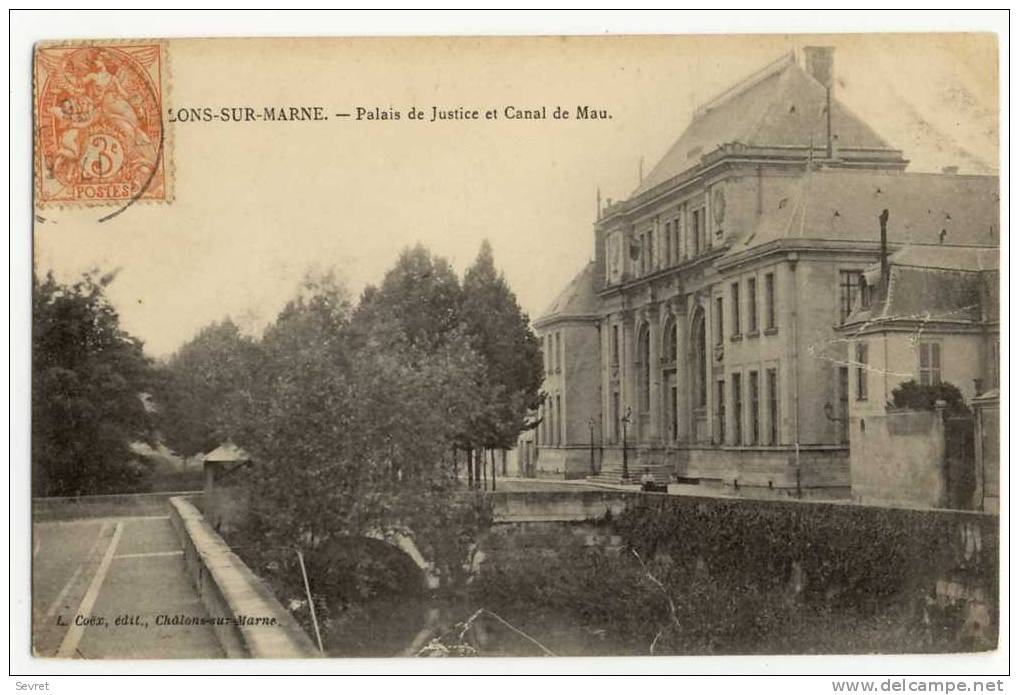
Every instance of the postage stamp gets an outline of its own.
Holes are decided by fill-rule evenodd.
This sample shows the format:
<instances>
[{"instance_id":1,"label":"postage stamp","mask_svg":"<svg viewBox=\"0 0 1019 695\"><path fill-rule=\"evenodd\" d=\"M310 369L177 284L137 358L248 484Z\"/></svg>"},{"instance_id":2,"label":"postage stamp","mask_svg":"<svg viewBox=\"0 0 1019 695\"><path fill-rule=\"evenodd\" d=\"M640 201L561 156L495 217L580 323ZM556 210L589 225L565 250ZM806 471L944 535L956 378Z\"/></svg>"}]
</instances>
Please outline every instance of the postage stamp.
<instances>
[{"instance_id":1,"label":"postage stamp","mask_svg":"<svg viewBox=\"0 0 1019 695\"><path fill-rule=\"evenodd\" d=\"M159 42L122 43L39 44L35 51L35 172L37 205L121 205L137 201L169 201L171 192L166 153L167 141L162 118L166 65L165 47Z\"/></svg>"}]
</instances>

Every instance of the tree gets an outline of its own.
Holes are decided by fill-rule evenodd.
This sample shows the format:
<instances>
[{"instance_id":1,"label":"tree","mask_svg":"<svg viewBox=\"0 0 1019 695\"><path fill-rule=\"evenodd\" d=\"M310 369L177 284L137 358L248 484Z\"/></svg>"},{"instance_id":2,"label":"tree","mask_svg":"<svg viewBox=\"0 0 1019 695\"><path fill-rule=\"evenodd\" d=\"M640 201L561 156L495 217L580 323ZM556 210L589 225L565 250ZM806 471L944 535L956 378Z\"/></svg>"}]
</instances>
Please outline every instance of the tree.
<instances>
[{"instance_id":1,"label":"tree","mask_svg":"<svg viewBox=\"0 0 1019 695\"><path fill-rule=\"evenodd\" d=\"M944 401L949 412L960 413L969 413L968 408L960 391L956 386L946 382L930 385L922 385L913 380L909 380L898 385L892 392L892 406L898 408L934 411L937 401Z\"/></svg>"},{"instance_id":2,"label":"tree","mask_svg":"<svg viewBox=\"0 0 1019 695\"><path fill-rule=\"evenodd\" d=\"M116 275L90 272L71 285L59 284L50 272L42 282L33 276L32 358L33 362L32 407L32 458L34 495L75 495L135 489L144 472L131 464L130 443L138 441L153 442L152 422L142 397L152 389L153 377L151 362L143 353L141 341L121 329L118 315L104 293Z\"/></svg>"},{"instance_id":3,"label":"tree","mask_svg":"<svg viewBox=\"0 0 1019 695\"><path fill-rule=\"evenodd\" d=\"M473 265L466 271L463 283L463 315L472 345L483 358L486 368L484 375L487 407L473 419L469 439L488 448L511 448L524 427L527 413L539 405L543 372L540 344L515 296L502 275L495 268L491 245L485 240Z\"/></svg>"},{"instance_id":4,"label":"tree","mask_svg":"<svg viewBox=\"0 0 1019 695\"><path fill-rule=\"evenodd\" d=\"M155 395L158 406L158 429L165 443L179 454L187 456L210 451L225 440L224 422L232 396L246 387L257 349L252 338L243 335L233 321L228 319L203 327L194 338L180 348L159 370L161 379Z\"/></svg>"},{"instance_id":5,"label":"tree","mask_svg":"<svg viewBox=\"0 0 1019 695\"><path fill-rule=\"evenodd\" d=\"M281 576L296 577L294 547L314 559L317 552L336 540L351 537L409 535L430 549L447 578L456 579L462 558L454 546L464 549L465 538L478 531L486 516L481 511L474 516L479 526L448 536L439 531L454 510L478 509L477 500L460 497L447 459L453 438L476 406L474 386L481 363L474 351L462 349L460 327L418 320L424 313L443 314L442 297L454 296L443 273L411 272L441 265L416 253L404 254L378 290L368 291L356 311L332 277L314 279L285 307L259 343L248 387L235 395L230 435L259 462L249 474L251 507L249 535L261 545Z\"/></svg>"}]
</instances>

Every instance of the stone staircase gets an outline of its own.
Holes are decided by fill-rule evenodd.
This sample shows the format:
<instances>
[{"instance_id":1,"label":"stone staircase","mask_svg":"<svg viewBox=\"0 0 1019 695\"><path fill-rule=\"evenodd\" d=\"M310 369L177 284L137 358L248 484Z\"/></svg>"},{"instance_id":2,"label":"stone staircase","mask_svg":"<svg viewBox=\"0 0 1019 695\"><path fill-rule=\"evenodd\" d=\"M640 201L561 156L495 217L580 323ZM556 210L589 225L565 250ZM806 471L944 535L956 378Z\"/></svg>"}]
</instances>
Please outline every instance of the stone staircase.
<instances>
[{"instance_id":1,"label":"stone staircase","mask_svg":"<svg viewBox=\"0 0 1019 695\"><path fill-rule=\"evenodd\" d=\"M643 464L636 458L628 463L628 470L630 478L627 482L622 479L623 469L621 461L605 460L597 475L587 476L588 481L610 484L618 484L626 482L633 484L639 484L641 477L644 473L644 469L647 464ZM671 479L671 467L667 464L653 464L649 466L656 483L665 484L669 483Z\"/></svg>"}]
</instances>

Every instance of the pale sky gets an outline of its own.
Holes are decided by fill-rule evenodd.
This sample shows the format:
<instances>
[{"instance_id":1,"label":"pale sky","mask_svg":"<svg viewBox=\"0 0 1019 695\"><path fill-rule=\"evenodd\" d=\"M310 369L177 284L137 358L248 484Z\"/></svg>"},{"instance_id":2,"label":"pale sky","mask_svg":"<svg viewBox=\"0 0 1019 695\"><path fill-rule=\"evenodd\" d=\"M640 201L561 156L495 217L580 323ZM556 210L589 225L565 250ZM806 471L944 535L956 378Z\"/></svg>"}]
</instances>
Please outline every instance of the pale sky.
<instances>
[{"instance_id":1,"label":"pale sky","mask_svg":"<svg viewBox=\"0 0 1019 695\"><path fill-rule=\"evenodd\" d=\"M496 260L526 311L535 318L592 255L596 189L606 198L625 199L637 184L640 157L648 172L689 121L693 107L790 50L813 44L835 45L836 96L913 161L910 170L933 171L955 163L964 172L997 170L997 48L992 35L693 37L691 38L284 40L172 41L169 46L170 87L166 107L323 105L328 113L352 111L358 106L396 107L405 113L399 122L251 123L190 123L173 125L171 155L175 193L173 203L136 205L109 222L95 222L106 211L45 209L35 231L36 266L68 281L90 266L121 270L109 292L127 330L144 340L148 354L165 357L210 322L230 316L254 333L270 322L308 269L335 269L354 295L381 278L403 248L419 241L462 271L473 259L483 238L491 240ZM507 121L502 109L586 105L612 112L609 121ZM408 122L405 111L412 105L427 110L431 106L499 109L500 120L434 124Z\"/></svg>"}]
</instances>

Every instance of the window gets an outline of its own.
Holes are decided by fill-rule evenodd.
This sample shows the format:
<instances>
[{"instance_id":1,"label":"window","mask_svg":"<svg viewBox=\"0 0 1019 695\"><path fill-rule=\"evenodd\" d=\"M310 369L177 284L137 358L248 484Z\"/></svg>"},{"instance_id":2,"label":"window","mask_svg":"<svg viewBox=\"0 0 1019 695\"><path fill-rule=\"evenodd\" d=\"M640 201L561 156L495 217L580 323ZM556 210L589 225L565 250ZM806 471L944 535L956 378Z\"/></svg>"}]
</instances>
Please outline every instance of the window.
<instances>
[{"instance_id":1,"label":"window","mask_svg":"<svg viewBox=\"0 0 1019 695\"><path fill-rule=\"evenodd\" d=\"M559 332L555 332L555 345L554 349L555 355L554 357L555 361L555 372L561 372L562 364L561 341L561 337Z\"/></svg>"},{"instance_id":2,"label":"window","mask_svg":"<svg viewBox=\"0 0 1019 695\"><path fill-rule=\"evenodd\" d=\"M935 385L941 383L941 374L940 343L924 342L919 344L919 362L920 384L925 385Z\"/></svg>"},{"instance_id":3,"label":"window","mask_svg":"<svg viewBox=\"0 0 1019 695\"><path fill-rule=\"evenodd\" d=\"M693 248L692 251L692 255L696 256L700 254L701 250L702 218L701 220L701 210L694 210L692 213L692 224L690 234Z\"/></svg>"},{"instance_id":4,"label":"window","mask_svg":"<svg viewBox=\"0 0 1019 695\"><path fill-rule=\"evenodd\" d=\"M564 441L563 430L563 418L561 406L561 396L557 395L556 398L556 423L557 427L556 432L556 443L560 444Z\"/></svg>"},{"instance_id":5,"label":"window","mask_svg":"<svg viewBox=\"0 0 1019 695\"><path fill-rule=\"evenodd\" d=\"M650 410L650 347L649 330L647 325L642 326L638 336L639 382L640 407L642 412L646 412Z\"/></svg>"},{"instance_id":6,"label":"window","mask_svg":"<svg viewBox=\"0 0 1019 695\"><path fill-rule=\"evenodd\" d=\"M665 235L664 244L665 250L664 257L666 264L673 264L673 242L672 221L667 221L665 225Z\"/></svg>"},{"instance_id":7,"label":"window","mask_svg":"<svg viewBox=\"0 0 1019 695\"><path fill-rule=\"evenodd\" d=\"M778 445L778 393L777 370L773 368L766 369L766 383L768 403L768 443L773 446Z\"/></svg>"},{"instance_id":8,"label":"window","mask_svg":"<svg viewBox=\"0 0 1019 695\"><path fill-rule=\"evenodd\" d=\"M546 426L545 415L545 409L543 405L538 406L539 425L536 429L535 433L536 445L541 446L543 439L543 433Z\"/></svg>"},{"instance_id":9,"label":"window","mask_svg":"<svg viewBox=\"0 0 1019 695\"><path fill-rule=\"evenodd\" d=\"M840 300L839 309L839 323L844 323L853 309L859 292L860 283L862 276L862 272L858 270L839 270L839 277Z\"/></svg>"},{"instance_id":10,"label":"window","mask_svg":"<svg viewBox=\"0 0 1019 695\"><path fill-rule=\"evenodd\" d=\"M704 408L707 404L707 389L706 385L707 371L707 343L705 315L703 309L698 308L694 321L693 339L696 358L693 378L698 408Z\"/></svg>"},{"instance_id":11,"label":"window","mask_svg":"<svg viewBox=\"0 0 1019 695\"><path fill-rule=\"evenodd\" d=\"M716 297L715 315L715 343L717 347L723 344L724 331L723 308L723 297Z\"/></svg>"},{"instance_id":12,"label":"window","mask_svg":"<svg viewBox=\"0 0 1019 695\"><path fill-rule=\"evenodd\" d=\"M733 372L732 377L733 422L733 443L737 446L742 446L743 442L742 419L742 391L741 374Z\"/></svg>"},{"instance_id":13,"label":"window","mask_svg":"<svg viewBox=\"0 0 1019 695\"><path fill-rule=\"evenodd\" d=\"M716 381L716 401L715 406L717 435L719 444L725 444L726 429L725 386L724 378Z\"/></svg>"},{"instance_id":14,"label":"window","mask_svg":"<svg viewBox=\"0 0 1019 695\"><path fill-rule=\"evenodd\" d=\"M760 444L760 429L759 418L760 414L759 397L759 380L757 371L750 371L748 375L749 400L750 410L750 444L754 446Z\"/></svg>"},{"instance_id":15,"label":"window","mask_svg":"<svg viewBox=\"0 0 1019 695\"><path fill-rule=\"evenodd\" d=\"M676 216L672 222L673 241L672 245L673 251L673 263L678 262L681 258L682 241L680 223L680 217Z\"/></svg>"},{"instance_id":16,"label":"window","mask_svg":"<svg viewBox=\"0 0 1019 695\"><path fill-rule=\"evenodd\" d=\"M748 332L755 335L758 331L757 291L756 282L756 278L749 278L747 281L747 296L748 318Z\"/></svg>"},{"instance_id":17,"label":"window","mask_svg":"<svg viewBox=\"0 0 1019 695\"><path fill-rule=\"evenodd\" d=\"M619 349L620 345L619 340L619 325L612 325L612 339L611 350L612 366L617 367L619 366L620 353Z\"/></svg>"},{"instance_id":18,"label":"window","mask_svg":"<svg viewBox=\"0 0 1019 695\"><path fill-rule=\"evenodd\" d=\"M774 273L767 273L765 276L765 309L766 329L773 331L776 327L775 284L775 278Z\"/></svg>"},{"instance_id":19,"label":"window","mask_svg":"<svg viewBox=\"0 0 1019 695\"><path fill-rule=\"evenodd\" d=\"M699 219L698 235L701 239L701 248L706 251L710 246L710 241L707 229L707 223L705 207L702 206L699 210L698 221Z\"/></svg>"},{"instance_id":20,"label":"window","mask_svg":"<svg viewBox=\"0 0 1019 695\"><path fill-rule=\"evenodd\" d=\"M741 332L740 309L740 285L738 281L731 284L731 306L732 334L734 337L739 336Z\"/></svg>"},{"instance_id":21,"label":"window","mask_svg":"<svg viewBox=\"0 0 1019 695\"><path fill-rule=\"evenodd\" d=\"M668 363L676 363L678 355L678 344L676 330L676 322L671 318L667 321L663 338L663 362Z\"/></svg>"},{"instance_id":22,"label":"window","mask_svg":"<svg viewBox=\"0 0 1019 695\"><path fill-rule=\"evenodd\" d=\"M868 344L865 342L858 342L855 347L857 367L857 400L867 400L868 394L867 374L868 356Z\"/></svg>"},{"instance_id":23,"label":"window","mask_svg":"<svg viewBox=\"0 0 1019 695\"><path fill-rule=\"evenodd\" d=\"M678 390L675 384L670 386L669 394L668 409L670 441L678 441Z\"/></svg>"},{"instance_id":24,"label":"window","mask_svg":"<svg viewBox=\"0 0 1019 695\"><path fill-rule=\"evenodd\" d=\"M618 391L613 391L611 405L612 429L612 443L618 443L620 436L620 395Z\"/></svg>"}]
</instances>

